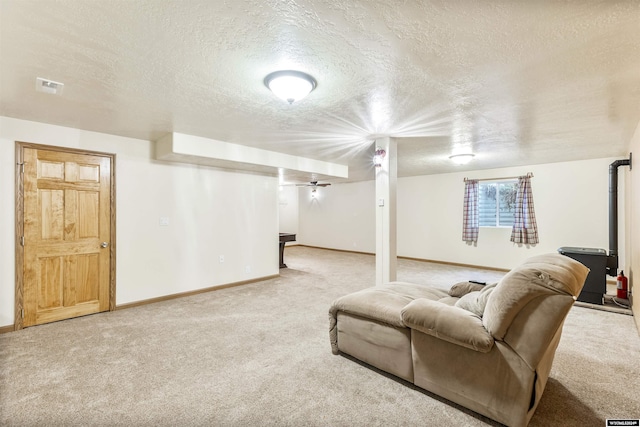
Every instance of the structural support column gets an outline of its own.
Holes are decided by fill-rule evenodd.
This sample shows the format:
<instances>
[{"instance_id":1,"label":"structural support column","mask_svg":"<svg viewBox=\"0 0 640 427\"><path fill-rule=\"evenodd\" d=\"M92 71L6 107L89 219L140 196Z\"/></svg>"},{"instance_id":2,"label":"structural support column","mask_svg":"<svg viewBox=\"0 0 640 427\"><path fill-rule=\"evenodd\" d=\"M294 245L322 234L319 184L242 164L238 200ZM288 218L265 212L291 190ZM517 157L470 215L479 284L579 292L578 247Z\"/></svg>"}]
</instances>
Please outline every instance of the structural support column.
<instances>
[{"instance_id":1,"label":"structural support column","mask_svg":"<svg viewBox=\"0 0 640 427\"><path fill-rule=\"evenodd\" d=\"M395 281L397 276L396 209L397 155L397 142L389 137L376 139L375 150L385 150L385 155L379 161L380 165L375 167L376 193L376 285L381 285L391 281Z\"/></svg>"}]
</instances>

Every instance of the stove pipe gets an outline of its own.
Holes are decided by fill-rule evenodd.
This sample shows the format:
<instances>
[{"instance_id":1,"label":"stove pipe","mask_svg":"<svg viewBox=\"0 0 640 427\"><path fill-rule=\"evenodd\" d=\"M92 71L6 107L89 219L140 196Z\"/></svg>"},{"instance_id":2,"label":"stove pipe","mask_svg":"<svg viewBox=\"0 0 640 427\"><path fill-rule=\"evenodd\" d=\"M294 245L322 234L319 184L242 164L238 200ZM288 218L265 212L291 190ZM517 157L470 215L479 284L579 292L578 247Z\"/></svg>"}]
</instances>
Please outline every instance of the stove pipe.
<instances>
[{"instance_id":1,"label":"stove pipe","mask_svg":"<svg viewBox=\"0 0 640 427\"><path fill-rule=\"evenodd\" d=\"M607 261L607 274L614 277L617 276L618 262L618 175L618 166L631 166L631 156L630 159L617 160L610 164L609 169L609 253Z\"/></svg>"}]
</instances>

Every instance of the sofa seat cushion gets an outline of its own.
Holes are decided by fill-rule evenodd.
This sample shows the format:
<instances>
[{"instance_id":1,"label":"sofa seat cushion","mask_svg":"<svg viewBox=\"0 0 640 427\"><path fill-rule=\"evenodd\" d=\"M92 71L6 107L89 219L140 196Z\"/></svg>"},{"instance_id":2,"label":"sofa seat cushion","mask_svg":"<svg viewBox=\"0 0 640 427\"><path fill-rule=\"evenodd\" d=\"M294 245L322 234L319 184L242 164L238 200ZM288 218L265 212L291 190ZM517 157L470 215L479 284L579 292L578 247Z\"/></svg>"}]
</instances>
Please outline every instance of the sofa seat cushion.
<instances>
[{"instance_id":1,"label":"sofa seat cushion","mask_svg":"<svg viewBox=\"0 0 640 427\"><path fill-rule=\"evenodd\" d=\"M397 328L406 328L402 318L402 309L413 300L421 298L436 301L444 300L446 305L453 305L457 299L449 297L446 290L420 285L402 282L391 282L385 285L368 288L341 297L334 301L329 310L330 328L330 337L333 353L338 354L338 342L337 317L338 312L348 313L366 319L370 319Z\"/></svg>"},{"instance_id":2,"label":"sofa seat cushion","mask_svg":"<svg viewBox=\"0 0 640 427\"><path fill-rule=\"evenodd\" d=\"M440 299L439 298L438 302L449 306L453 306L456 305L460 298L448 296L445 297Z\"/></svg>"},{"instance_id":3,"label":"sofa seat cushion","mask_svg":"<svg viewBox=\"0 0 640 427\"><path fill-rule=\"evenodd\" d=\"M333 303L330 312L335 313L341 311L376 320L397 327L406 327L402 320L401 310L414 299L422 298L437 301L448 297L447 291L442 289L402 282L391 282L384 285L365 289L349 294L338 299Z\"/></svg>"}]
</instances>

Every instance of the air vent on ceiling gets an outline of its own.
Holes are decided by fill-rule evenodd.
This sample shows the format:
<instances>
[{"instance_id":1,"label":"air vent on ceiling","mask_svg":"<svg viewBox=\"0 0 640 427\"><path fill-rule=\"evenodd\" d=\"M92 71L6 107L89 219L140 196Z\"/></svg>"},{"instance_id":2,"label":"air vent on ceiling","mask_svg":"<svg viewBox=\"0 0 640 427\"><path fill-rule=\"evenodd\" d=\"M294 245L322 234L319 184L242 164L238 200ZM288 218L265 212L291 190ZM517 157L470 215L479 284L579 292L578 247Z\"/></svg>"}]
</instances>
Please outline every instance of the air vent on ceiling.
<instances>
[{"instance_id":1,"label":"air vent on ceiling","mask_svg":"<svg viewBox=\"0 0 640 427\"><path fill-rule=\"evenodd\" d=\"M61 95L64 85L65 84L38 77L36 80L36 90L44 93L56 95Z\"/></svg>"}]
</instances>

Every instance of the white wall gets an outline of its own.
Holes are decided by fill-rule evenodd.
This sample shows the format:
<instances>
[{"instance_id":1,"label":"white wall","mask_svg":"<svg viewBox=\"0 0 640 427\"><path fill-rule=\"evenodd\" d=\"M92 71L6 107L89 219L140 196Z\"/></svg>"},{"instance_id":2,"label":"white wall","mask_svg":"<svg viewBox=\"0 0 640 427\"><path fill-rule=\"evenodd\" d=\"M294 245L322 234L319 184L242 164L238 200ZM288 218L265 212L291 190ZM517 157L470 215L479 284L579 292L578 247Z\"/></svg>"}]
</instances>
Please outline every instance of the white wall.
<instances>
[{"instance_id":1,"label":"white wall","mask_svg":"<svg viewBox=\"0 0 640 427\"><path fill-rule=\"evenodd\" d=\"M375 253L375 188L373 180L362 182L343 184L335 184L331 186L317 189L315 198L311 197L311 189L307 187L299 187L299 242L305 245L372 253Z\"/></svg>"},{"instance_id":2,"label":"white wall","mask_svg":"<svg viewBox=\"0 0 640 427\"><path fill-rule=\"evenodd\" d=\"M116 157L117 262L116 285L117 304L121 304L245 280L278 274L278 178L218 170L201 166L174 164L153 160L153 142L0 117L0 249L0 327L13 324L14 300L14 200L15 140L114 153ZM159 226L160 216L170 217L170 226ZM224 263L219 263L219 255L225 255Z\"/></svg>"},{"instance_id":3,"label":"white wall","mask_svg":"<svg viewBox=\"0 0 640 427\"><path fill-rule=\"evenodd\" d=\"M298 187L294 186L279 186L279 232L298 234L299 224L299 212L298 191ZM289 242L287 245L297 244L299 242Z\"/></svg>"},{"instance_id":4,"label":"white wall","mask_svg":"<svg viewBox=\"0 0 640 427\"><path fill-rule=\"evenodd\" d=\"M640 122L629 145L629 151L636 154L632 160L632 168L624 167L619 170L625 169L628 185L626 193L627 201L627 226L628 232L626 260L627 260L627 267L624 272L629 278L629 288L632 292L632 307L638 331L640 332L640 285L636 286L635 280L640 280L640 174L638 171L639 164L637 156L640 154ZM636 367L638 363L636 360Z\"/></svg>"},{"instance_id":5,"label":"white wall","mask_svg":"<svg viewBox=\"0 0 640 427\"><path fill-rule=\"evenodd\" d=\"M534 254L557 251L560 246L594 247L608 250L608 166L615 158L600 159L458 173L399 178L397 188L397 215L398 255L417 258L508 269ZM521 175L533 172L532 184L540 241L538 245L528 247L515 245L509 242L511 228L481 228L477 246L466 245L461 239L463 192L463 178L495 178ZM355 184L334 185L316 203L300 197L300 234L304 244L347 250L375 252L375 182L368 181ZM620 221L620 267L624 268L625 232ZM620 179L619 214L624 214L624 180Z\"/></svg>"},{"instance_id":6,"label":"white wall","mask_svg":"<svg viewBox=\"0 0 640 427\"><path fill-rule=\"evenodd\" d=\"M608 250L608 166L614 158L535 165L530 166L438 175L432 175L400 179L398 186L398 255L420 258L500 268L510 268L534 254L557 251L561 246L593 247ZM510 242L511 228L481 228L476 246L468 245L461 240L464 177L483 179L522 175L528 172L533 172L532 185L540 243L532 247L519 246ZM619 212L624 213L624 197L619 198ZM624 248L624 234L620 232L619 248ZM621 179L620 194L624 194L624 185Z\"/></svg>"}]
</instances>

